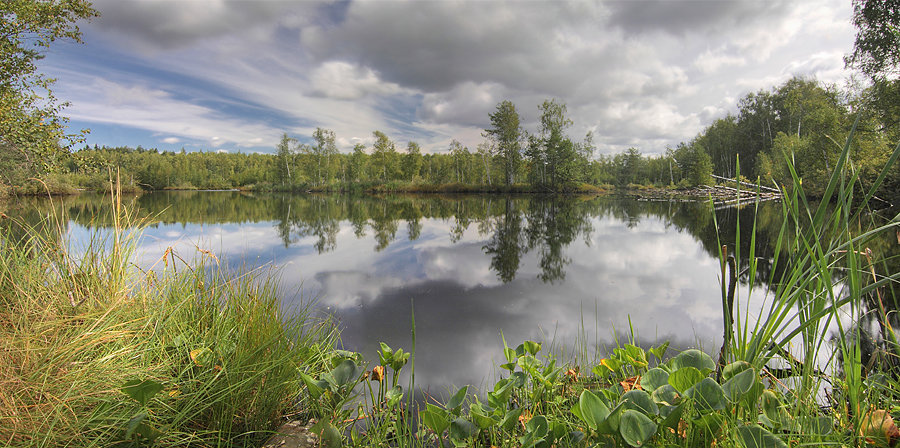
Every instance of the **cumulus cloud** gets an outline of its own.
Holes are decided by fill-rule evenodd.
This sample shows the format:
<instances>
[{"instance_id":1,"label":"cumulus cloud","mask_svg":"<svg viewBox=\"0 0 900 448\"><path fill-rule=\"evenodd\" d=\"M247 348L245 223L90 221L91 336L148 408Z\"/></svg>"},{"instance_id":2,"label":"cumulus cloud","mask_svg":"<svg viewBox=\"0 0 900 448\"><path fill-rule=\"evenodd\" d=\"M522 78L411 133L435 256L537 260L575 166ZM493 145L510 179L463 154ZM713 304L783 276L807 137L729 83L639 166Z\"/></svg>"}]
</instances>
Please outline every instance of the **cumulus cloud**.
<instances>
[{"instance_id":1,"label":"cumulus cloud","mask_svg":"<svg viewBox=\"0 0 900 448\"><path fill-rule=\"evenodd\" d=\"M537 105L549 97L568 103L575 137L594 129L601 154L634 145L651 154L689 138L715 118L714 112L734 109L724 102L800 73L837 81L845 74L839 56L853 45L848 6L841 2L668 0L585 2L424 2L411 0L315 2L212 0L174 2L169 0L97 1L104 16L85 28L97 54L76 52L57 66L82 62L83 72L122 85L105 72L118 62L134 79L129 82L169 92L192 90L192 99L178 98L189 106L205 108L226 96L257 108L258 114L216 109L224 120L263 122L305 139L317 126L336 130L342 150L349 151L355 142L370 142L373 129L385 131L397 141L418 140L429 151L444 148L453 137L474 148L496 103L507 98L517 104L524 125L532 131L538 119ZM173 125L161 110L159 125L143 119L139 125L161 136L189 137L183 133L167 132ZM104 107L116 107L114 90L90 100L85 94L78 98L82 112L90 102L109 101ZM236 141L232 131L205 135L204 141ZM272 148L275 140L266 133L259 148Z\"/></svg>"},{"instance_id":2,"label":"cumulus cloud","mask_svg":"<svg viewBox=\"0 0 900 448\"><path fill-rule=\"evenodd\" d=\"M386 95L399 93L401 89L397 84L383 82L372 69L341 61L329 61L316 68L311 75L311 84L313 92L330 98L350 100L359 99L370 94Z\"/></svg>"}]
</instances>

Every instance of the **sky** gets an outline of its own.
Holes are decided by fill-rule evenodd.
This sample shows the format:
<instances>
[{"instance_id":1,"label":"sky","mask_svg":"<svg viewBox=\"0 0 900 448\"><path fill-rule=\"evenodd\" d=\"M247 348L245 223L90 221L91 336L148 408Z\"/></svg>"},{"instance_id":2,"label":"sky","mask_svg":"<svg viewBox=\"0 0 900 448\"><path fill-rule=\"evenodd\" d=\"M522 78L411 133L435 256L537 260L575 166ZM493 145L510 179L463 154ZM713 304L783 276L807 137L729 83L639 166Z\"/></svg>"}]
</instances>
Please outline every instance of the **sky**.
<instances>
[{"instance_id":1,"label":"sky","mask_svg":"<svg viewBox=\"0 0 900 448\"><path fill-rule=\"evenodd\" d=\"M73 129L91 128L86 144L156 148L162 150L272 152L284 133L308 143L317 126L335 131L340 150L348 153L357 142L370 147L375 129L386 133L402 151L410 140L418 142L426 152L446 152L452 138L475 150L499 101L514 102L525 130L536 132L540 105L546 98L564 102L573 124L568 133L578 142L591 130L598 154L612 154L634 146L645 154L658 154L694 137L716 119L735 112L737 101L747 93L774 87L796 75L843 87L851 73L844 69L843 56L851 51L855 34L850 0L788 0L476 1L437 1L139 0L93 0L102 17L81 24L85 43L56 42L42 62L41 70L57 79L55 95L71 104L65 111Z\"/></svg>"}]
</instances>

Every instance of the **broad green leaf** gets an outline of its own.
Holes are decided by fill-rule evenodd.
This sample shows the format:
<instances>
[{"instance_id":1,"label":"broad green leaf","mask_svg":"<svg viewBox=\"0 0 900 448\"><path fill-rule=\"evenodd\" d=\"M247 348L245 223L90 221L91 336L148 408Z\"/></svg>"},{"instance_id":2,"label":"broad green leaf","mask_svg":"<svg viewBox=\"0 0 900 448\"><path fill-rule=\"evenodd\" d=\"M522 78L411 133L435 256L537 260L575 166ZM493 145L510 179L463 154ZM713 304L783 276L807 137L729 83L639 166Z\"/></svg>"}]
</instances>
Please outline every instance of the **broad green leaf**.
<instances>
[{"instance_id":1,"label":"broad green leaf","mask_svg":"<svg viewBox=\"0 0 900 448\"><path fill-rule=\"evenodd\" d=\"M687 404L687 400L676 406L667 406L661 409L665 415L665 418L661 421L661 426L676 429L681 419Z\"/></svg>"},{"instance_id":2,"label":"broad green leaf","mask_svg":"<svg viewBox=\"0 0 900 448\"><path fill-rule=\"evenodd\" d=\"M525 408L517 408L507 411L503 418L500 422L500 427L506 431L510 431L514 428L518 421L519 416L521 415Z\"/></svg>"},{"instance_id":3,"label":"broad green leaf","mask_svg":"<svg viewBox=\"0 0 900 448\"><path fill-rule=\"evenodd\" d=\"M436 434L439 436L449 427L450 423L448 416L449 415L447 411L435 405L428 403L422 417L424 424Z\"/></svg>"},{"instance_id":4,"label":"broad green leaf","mask_svg":"<svg viewBox=\"0 0 900 448\"><path fill-rule=\"evenodd\" d=\"M402 387L398 385L396 385L385 393L385 398L387 399L387 403L389 407L394 407L399 403L403 396Z\"/></svg>"},{"instance_id":5,"label":"broad green leaf","mask_svg":"<svg viewBox=\"0 0 900 448\"><path fill-rule=\"evenodd\" d=\"M320 434L322 446L329 448L341 448L343 443L343 437L341 433L334 425L329 422L324 426L323 430Z\"/></svg>"},{"instance_id":6,"label":"broad green leaf","mask_svg":"<svg viewBox=\"0 0 900 448\"><path fill-rule=\"evenodd\" d=\"M669 361L671 368L676 371L685 367L693 367L697 369L705 375L715 370L716 365L712 358L706 353L696 349L689 349L680 353Z\"/></svg>"},{"instance_id":7,"label":"broad green leaf","mask_svg":"<svg viewBox=\"0 0 900 448\"><path fill-rule=\"evenodd\" d=\"M692 366L688 366L677 369L668 376L668 384L674 387L678 392L683 393L691 387L701 381L704 377L700 370Z\"/></svg>"},{"instance_id":8,"label":"broad green leaf","mask_svg":"<svg viewBox=\"0 0 900 448\"><path fill-rule=\"evenodd\" d=\"M457 409L461 406L467 395L468 385L466 385L458 390L450 399L447 404L447 408L451 410Z\"/></svg>"},{"instance_id":9,"label":"broad green leaf","mask_svg":"<svg viewBox=\"0 0 900 448\"><path fill-rule=\"evenodd\" d=\"M638 411L631 409L627 409L622 413L619 424L619 432L628 444L633 447L639 447L644 445L657 431L657 425L645 415Z\"/></svg>"},{"instance_id":10,"label":"broad green leaf","mask_svg":"<svg viewBox=\"0 0 900 448\"><path fill-rule=\"evenodd\" d=\"M798 417L799 422L802 433L807 434L813 434L823 436L831 434L834 428L834 419L830 416L819 416L817 417Z\"/></svg>"},{"instance_id":11,"label":"broad green leaf","mask_svg":"<svg viewBox=\"0 0 900 448\"><path fill-rule=\"evenodd\" d=\"M787 445L779 438L767 430L754 424L740 427L737 429L742 442L746 448L787 448Z\"/></svg>"},{"instance_id":12,"label":"broad green leaf","mask_svg":"<svg viewBox=\"0 0 900 448\"><path fill-rule=\"evenodd\" d=\"M356 383L361 372L361 368L353 361L349 359L344 359L331 373L331 375L334 380L336 385L340 387L351 385Z\"/></svg>"},{"instance_id":13,"label":"broad green leaf","mask_svg":"<svg viewBox=\"0 0 900 448\"><path fill-rule=\"evenodd\" d=\"M588 426L593 429L597 429L600 423L608 418L610 411L606 404L602 400L589 390L585 389L580 396L578 405L580 409L581 417Z\"/></svg>"},{"instance_id":14,"label":"broad green leaf","mask_svg":"<svg viewBox=\"0 0 900 448\"><path fill-rule=\"evenodd\" d=\"M666 342L656 347L653 347L648 350L648 352L655 356L658 360L662 361L663 358L667 350L669 345L669 341Z\"/></svg>"},{"instance_id":15,"label":"broad green leaf","mask_svg":"<svg viewBox=\"0 0 900 448\"><path fill-rule=\"evenodd\" d=\"M121 391L139 403L143 406L146 406L150 399L163 389L163 385L151 379L147 379L143 380L132 380L125 383L121 389Z\"/></svg>"},{"instance_id":16,"label":"broad green leaf","mask_svg":"<svg viewBox=\"0 0 900 448\"><path fill-rule=\"evenodd\" d=\"M298 371L299 375L306 385L311 397L315 400L321 396L324 391L322 386L315 380L309 375L302 371Z\"/></svg>"},{"instance_id":17,"label":"broad green leaf","mask_svg":"<svg viewBox=\"0 0 900 448\"><path fill-rule=\"evenodd\" d=\"M508 347L504 347L504 355L508 363L510 363L514 365L518 357L515 350Z\"/></svg>"},{"instance_id":18,"label":"broad green leaf","mask_svg":"<svg viewBox=\"0 0 900 448\"><path fill-rule=\"evenodd\" d=\"M469 415L480 429L485 429L495 425L498 421L489 415L492 413L492 409L486 409L482 403L472 403L470 406L470 410Z\"/></svg>"},{"instance_id":19,"label":"broad green leaf","mask_svg":"<svg viewBox=\"0 0 900 448\"><path fill-rule=\"evenodd\" d=\"M626 344L624 347L627 360L635 367L642 369L648 366L648 362L644 350L639 347L630 344Z\"/></svg>"},{"instance_id":20,"label":"broad green leaf","mask_svg":"<svg viewBox=\"0 0 900 448\"><path fill-rule=\"evenodd\" d=\"M526 424L526 430L531 433L535 434L537 437L541 438L545 437L548 433L549 428L549 424L546 418L541 415L537 415L530 419Z\"/></svg>"},{"instance_id":21,"label":"broad green leaf","mask_svg":"<svg viewBox=\"0 0 900 448\"><path fill-rule=\"evenodd\" d=\"M532 341L525 341L524 343L524 347L527 352L533 356L535 356L541 349L541 343L536 342Z\"/></svg>"},{"instance_id":22,"label":"broad green leaf","mask_svg":"<svg viewBox=\"0 0 900 448\"><path fill-rule=\"evenodd\" d=\"M657 415L659 411L657 404L653 401L648 393L642 390L634 389L623 394L621 401L624 405L626 409L636 410L646 415Z\"/></svg>"},{"instance_id":23,"label":"broad green leaf","mask_svg":"<svg viewBox=\"0 0 900 448\"><path fill-rule=\"evenodd\" d=\"M752 389L758 377L756 371L752 366L750 368L737 373L724 383L722 387L726 397L730 402L735 403L739 401L742 397Z\"/></svg>"},{"instance_id":24,"label":"broad green leaf","mask_svg":"<svg viewBox=\"0 0 900 448\"><path fill-rule=\"evenodd\" d=\"M739 360L731 363L724 367L722 371L722 376L725 381L729 380L736 375L746 370L753 368L751 364L743 360Z\"/></svg>"},{"instance_id":25,"label":"broad green leaf","mask_svg":"<svg viewBox=\"0 0 900 448\"><path fill-rule=\"evenodd\" d=\"M449 430L450 438L455 442L463 442L467 439L475 434L478 430L477 426L461 417L451 421Z\"/></svg>"},{"instance_id":26,"label":"broad green leaf","mask_svg":"<svg viewBox=\"0 0 900 448\"><path fill-rule=\"evenodd\" d=\"M724 392L717 382L711 378L705 378L685 392L685 396L691 397L699 409L704 410L718 410L725 409L726 402Z\"/></svg>"},{"instance_id":27,"label":"broad green leaf","mask_svg":"<svg viewBox=\"0 0 900 448\"><path fill-rule=\"evenodd\" d=\"M147 412L142 411L133 416L126 424L125 439L130 439L137 429L140 424L145 420L148 415Z\"/></svg>"},{"instance_id":28,"label":"broad green leaf","mask_svg":"<svg viewBox=\"0 0 900 448\"><path fill-rule=\"evenodd\" d=\"M658 403L666 403L670 405L674 405L679 403L680 399L680 395L676 389L670 384L666 384L661 387L657 388L651 395L651 399Z\"/></svg>"},{"instance_id":29,"label":"broad green leaf","mask_svg":"<svg viewBox=\"0 0 900 448\"><path fill-rule=\"evenodd\" d=\"M640 385L642 389L650 393L662 386L668 384L669 373L659 368L652 368L643 375L640 380Z\"/></svg>"}]
</instances>

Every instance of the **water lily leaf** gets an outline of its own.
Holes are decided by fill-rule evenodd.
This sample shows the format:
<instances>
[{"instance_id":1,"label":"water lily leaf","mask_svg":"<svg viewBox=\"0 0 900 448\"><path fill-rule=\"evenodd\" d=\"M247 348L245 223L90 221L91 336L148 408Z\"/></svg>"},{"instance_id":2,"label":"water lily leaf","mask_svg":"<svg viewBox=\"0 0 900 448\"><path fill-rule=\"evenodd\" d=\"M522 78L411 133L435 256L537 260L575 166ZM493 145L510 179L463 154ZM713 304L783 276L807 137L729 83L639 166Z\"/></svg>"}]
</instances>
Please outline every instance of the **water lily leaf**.
<instances>
[{"instance_id":1,"label":"water lily leaf","mask_svg":"<svg viewBox=\"0 0 900 448\"><path fill-rule=\"evenodd\" d=\"M700 382L704 377L700 370L692 366L688 366L677 369L668 376L668 384L674 387L678 392L683 393L691 387Z\"/></svg>"},{"instance_id":2,"label":"water lily leaf","mask_svg":"<svg viewBox=\"0 0 900 448\"><path fill-rule=\"evenodd\" d=\"M652 400L650 394L642 390L634 389L624 393L621 400L626 409L636 410L646 415L657 415L659 411L657 404Z\"/></svg>"},{"instance_id":3,"label":"water lily leaf","mask_svg":"<svg viewBox=\"0 0 900 448\"><path fill-rule=\"evenodd\" d=\"M655 356L658 360L662 360L669 346L669 341L667 341L657 347L653 347L649 349L648 348L648 352Z\"/></svg>"},{"instance_id":4,"label":"water lily leaf","mask_svg":"<svg viewBox=\"0 0 900 448\"><path fill-rule=\"evenodd\" d=\"M470 405L470 410L469 415L480 429L485 429L495 425L498 421L489 415L494 411L491 409L486 409L482 403L474 403Z\"/></svg>"},{"instance_id":5,"label":"water lily leaf","mask_svg":"<svg viewBox=\"0 0 900 448\"><path fill-rule=\"evenodd\" d=\"M781 406L781 402L776 393L771 390L765 390L762 395L762 403L761 403L763 412L767 418L773 422L780 422L779 410Z\"/></svg>"},{"instance_id":6,"label":"water lily leaf","mask_svg":"<svg viewBox=\"0 0 900 448\"><path fill-rule=\"evenodd\" d=\"M580 396L578 406L581 415L575 414L580 418L592 429L597 429L600 423L608 418L610 411L606 404L602 400L589 390L585 389Z\"/></svg>"},{"instance_id":7,"label":"water lily leaf","mask_svg":"<svg viewBox=\"0 0 900 448\"><path fill-rule=\"evenodd\" d=\"M474 435L478 430L477 426L461 417L459 417L452 421L449 428L450 439L455 443L460 442L465 442L465 440Z\"/></svg>"},{"instance_id":8,"label":"water lily leaf","mask_svg":"<svg viewBox=\"0 0 900 448\"><path fill-rule=\"evenodd\" d=\"M662 386L668 384L669 373L659 368L652 368L643 375L640 380L640 385L642 389L650 393Z\"/></svg>"},{"instance_id":9,"label":"water lily leaf","mask_svg":"<svg viewBox=\"0 0 900 448\"><path fill-rule=\"evenodd\" d=\"M685 367L693 367L697 369L705 375L715 370L716 365L712 358L706 353L696 349L689 349L680 353L669 361L669 364L672 369L676 371Z\"/></svg>"},{"instance_id":10,"label":"water lily leaf","mask_svg":"<svg viewBox=\"0 0 900 448\"><path fill-rule=\"evenodd\" d=\"M511 431L515 426L519 418L524 410L524 408L518 408L507 411L502 420L500 421L499 426L503 429L507 431Z\"/></svg>"},{"instance_id":11,"label":"water lily leaf","mask_svg":"<svg viewBox=\"0 0 900 448\"><path fill-rule=\"evenodd\" d=\"M735 403L739 401L744 395L751 391L758 377L756 370L752 367L735 374L722 385L726 397L730 402Z\"/></svg>"},{"instance_id":12,"label":"water lily leaf","mask_svg":"<svg viewBox=\"0 0 900 448\"><path fill-rule=\"evenodd\" d=\"M591 368L591 372L598 377L604 379L608 378L611 372L611 371L601 364L597 364Z\"/></svg>"},{"instance_id":13,"label":"water lily leaf","mask_svg":"<svg viewBox=\"0 0 900 448\"><path fill-rule=\"evenodd\" d=\"M533 356L535 356L541 349L541 343L540 343L533 341L525 341L523 345L526 351Z\"/></svg>"},{"instance_id":14,"label":"water lily leaf","mask_svg":"<svg viewBox=\"0 0 900 448\"><path fill-rule=\"evenodd\" d=\"M508 347L504 347L504 355L508 363L512 363L514 364L518 357L515 350L512 349Z\"/></svg>"},{"instance_id":15,"label":"water lily leaf","mask_svg":"<svg viewBox=\"0 0 900 448\"><path fill-rule=\"evenodd\" d=\"M488 404L496 410L507 409L505 408L510 399L513 391L514 382L505 379L495 384L494 391L492 392L488 392Z\"/></svg>"},{"instance_id":16,"label":"water lily leaf","mask_svg":"<svg viewBox=\"0 0 900 448\"><path fill-rule=\"evenodd\" d=\"M163 389L163 385L151 379L147 379L143 380L132 380L125 383L121 389L121 391L139 403L143 406L146 406L150 399Z\"/></svg>"},{"instance_id":17,"label":"water lily leaf","mask_svg":"<svg viewBox=\"0 0 900 448\"><path fill-rule=\"evenodd\" d=\"M724 367L722 371L722 378L727 381L732 378L736 375L748 369L753 368L751 364L743 360L739 360L731 363Z\"/></svg>"},{"instance_id":18,"label":"water lily leaf","mask_svg":"<svg viewBox=\"0 0 900 448\"><path fill-rule=\"evenodd\" d=\"M660 424L662 427L666 427L676 429L683 416L687 404L686 400L677 406L667 406L661 409L661 414L665 414L665 417Z\"/></svg>"},{"instance_id":19,"label":"water lily leaf","mask_svg":"<svg viewBox=\"0 0 900 448\"><path fill-rule=\"evenodd\" d=\"M624 345L624 351L625 357L628 362L635 367L642 369L648 366L648 362L644 350L639 347L629 344Z\"/></svg>"},{"instance_id":20,"label":"water lily leaf","mask_svg":"<svg viewBox=\"0 0 900 448\"><path fill-rule=\"evenodd\" d=\"M621 362L615 359L608 358L606 359L601 359L600 364L608 370L613 373L619 372L622 366Z\"/></svg>"},{"instance_id":21,"label":"water lily leaf","mask_svg":"<svg viewBox=\"0 0 900 448\"><path fill-rule=\"evenodd\" d=\"M530 433L534 433L537 437L541 438L545 437L548 433L549 428L549 424L546 418L541 415L537 415L530 419L526 424L526 430Z\"/></svg>"},{"instance_id":22,"label":"water lily leaf","mask_svg":"<svg viewBox=\"0 0 900 448\"><path fill-rule=\"evenodd\" d=\"M320 434L320 438L322 442L322 446L329 448L341 448L343 440L343 437L341 433L334 425L329 422L324 427Z\"/></svg>"},{"instance_id":23,"label":"water lily leaf","mask_svg":"<svg viewBox=\"0 0 900 448\"><path fill-rule=\"evenodd\" d=\"M527 434L519 439L521 444L522 448L530 448L538 445L545 441L545 438L548 433L548 423L545 417L540 415L537 415L530 419L526 425Z\"/></svg>"},{"instance_id":24,"label":"water lily leaf","mask_svg":"<svg viewBox=\"0 0 900 448\"><path fill-rule=\"evenodd\" d=\"M676 405L680 400L680 395L676 389L670 384L666 384L653 391L651 398L657 403L666 403L670 405Z\"/></svg>"},{"instance_id":25,"label":"water lily leaf","mask_svg":"<svg viewBox=\"0 0 900 448\"><path fill-rule=\"evenodd\" d=\"M468 384L458 390L450 399L447 404L448 409L454 410L460 407L467 396Z\"/></svg>"},{"instance_id":26,"label":"water lily leaf","mask_svg":"<svg viewBox=\"0 0 900 448\"><path fill-rule=\"evenodd\" d=\"M692 420L692 425L695 429L703 431L708 438L714 438L719 432L725 424L725 417L719 413L709 413L711 414L706 414L696 419Z\"/></svg>"},{"instance_id":27,"label":"water lily leaf","mask_svg":"<svg viewBox=\"0 0 900 448\"><path fill-rule=\"evenodd\" d=\"M385 393L385 398L387 399L387 403L389 407L393 407L397 405L403 396L402 387L398 385L396 385Z\"/></svg>"},{"instance_id":28,"label":"water lily leaf","mask_svg":"<svg viewBox=\"0 0 900 448\"><path fill-rule=\"evenodd\" d=\"M807 434L814 434L822 436L828 435L832 433L834 428L834 419L830 416L819 416L815 417L798 417L799 423L802 433Z\"/></svg>"},{"instance_id":29,"label":"water lily leaf","mask_svg":"<svg viewBox=\"0 0 900 448\"><path fill-rule=\"evenodd\" d=\"M311 376L302 371L298 371L298 373L306 385L311 397L315 400L319 398L322 394L327 386L327 383L323 385L322 381L318 381L314 380Z\"/></svg>"},{"instance_id":30,"label":"water lily leaf","mask_svg":"<svg viewBox=\"0 0 900 448\"><path fill-rule=\"evenodd\" d=\"M652 420L642 413L632 409L627 409L622 413L619 425L619 432L628 444L633 447L639 447L644 445L657 431L657 426Z\"/></svg>"},{"instance_id":31,"label":"water lily leaf","mask_svg":"<svg viewBox=\"0 0 900 448\"><path fill-rule=\"evenodd\" d=\"M341 387L356 383L361 373L361 367L349 359L345 359L336 367L330 373L336 385Z\"/></svg>"},{"instance_id":32,"label":"water lily leaf","mask_svg":"<svg viewBox=\"0 0 900 448\"><path fill-rule=\"evenodd\" d=\"M524 387L526 381L526 377L525 373L521 372L515 372L510 375L510 379L513 381L515 388L520 388Z\"/></svg>"},{"instance_id":33,"label":"water lily leaf","mask_svg":"<svg viewBox=\"0 0 900 448\"><path fill-rule=\"evenodd\" d=\"M500 367L507 370L512 371L510 372L514 371L517 366L517 363L515 362L511 362L509 363L501 364Z\"/></svg>"},{"instance_id":34,"label":"water lily leaf","mask_svg":"<svg viewBox=\"0 0 900 448\"><path fill-rule=\"evenodd\" d=\"M705 378L685 392L685 395L693 399L699 409L708 411L725 409L726 402L724 392L721 386L717 382L711 378Z\"/></svg>"},{"instance_id":35,"label":"water lily leaf","mask_svg":"<svg viewBox=\"0 0 900 448\"><path fill-rule=\"evenodd\" d=\"M787 445L779 438L764 428L754 424L740 427L737 429L742 442L746 448L787 448Z\"/></svg>"},{"instance_id":36,"label":"water lily leaf","mask_svg":"<svg viewBox=\"0 0 900 448\"><path fill-rule=\"evenodd\" d=\"M428 403L422 417L424 424L436 434L439 436L450 426L449 415L447 411L433 404Z\"/></svg>"}]
</instances>

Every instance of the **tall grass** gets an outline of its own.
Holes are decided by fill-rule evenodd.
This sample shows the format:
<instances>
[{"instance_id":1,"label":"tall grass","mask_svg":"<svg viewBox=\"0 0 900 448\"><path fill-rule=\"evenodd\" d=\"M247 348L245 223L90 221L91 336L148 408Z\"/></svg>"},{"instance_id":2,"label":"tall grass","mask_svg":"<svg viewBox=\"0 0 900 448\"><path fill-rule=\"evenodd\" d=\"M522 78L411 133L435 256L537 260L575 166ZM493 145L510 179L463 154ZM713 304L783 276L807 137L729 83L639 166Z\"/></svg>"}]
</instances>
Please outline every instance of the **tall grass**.
<instances>
[{"instance_id":1,"label":"tall grass","mask_svg":"<svg viewBox=\"0 0 900 448\"><path fill-rule=\"evenodd\" d=\"M306 309L282 309L276 280L270 271L228 272L211 255L189 265L168 252L153 271L143 272L131 263L139 232L126 230L140 224L118 203L115 228L105 235L95 231L83 246L74 250L67 237L65 216L51 216L37 225L11 223L26 230L0 234L0 444L15 446L106 446L150 442L133 429L140 422L159 446L256 446L287 413L304 412L298 368L315 373L323 369L336 338L332 324L314 320ZM130 381L159 385L161 390L143 404L132 399L122 389Z\"/></svg>"}]
</instances>

